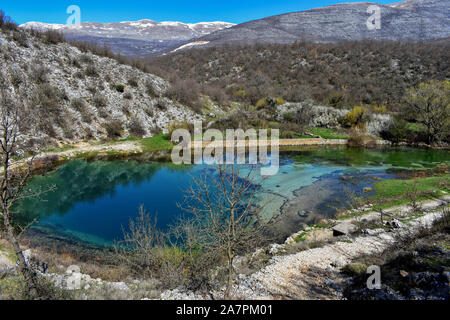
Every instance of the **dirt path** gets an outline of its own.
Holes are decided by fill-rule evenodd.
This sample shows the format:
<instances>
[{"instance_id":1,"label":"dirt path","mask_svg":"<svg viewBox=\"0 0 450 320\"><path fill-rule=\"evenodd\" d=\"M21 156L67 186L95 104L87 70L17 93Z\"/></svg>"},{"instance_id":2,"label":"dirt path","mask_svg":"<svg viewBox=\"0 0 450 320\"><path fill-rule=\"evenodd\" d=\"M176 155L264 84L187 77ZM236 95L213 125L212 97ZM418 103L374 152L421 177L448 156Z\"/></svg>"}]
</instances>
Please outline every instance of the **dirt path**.
<instances>
[{"instance_id":1,"label":"dirt path","mask_svg":"<svg viewBox=\"0 0 450 320\"><path fill-rule=\"evenodd\" d=\"M240 280L234 289L236 296L248 299L293 299L297 300L340 299L341 295L339 284L345 280L339 272L342 268L356 258L363 254L371 254L384 251L391 244L395 241L395 235L406 230L415 230L418 226L430 224L442 215L442 211L429 213L411 222L402 229L391 232L385 231L373 236L360 236L350 240L339 241L320 248L312 249L289 255L276 256L271 259L270 264L257 272L247 277L241 276ZM449 204L450 198L446 197L441 201L432 201L424 204L428 210L436 210L445 203ZM400 213L406 207L396 207L396 211ZM377 214L370 212L367 216L372 218Z\"/></svg>"},{"instance_id":2,"label":"dirt path","mask_svg":"<svg viewBox=\"0 0 450 320\"><path fill-rule=\"evenodd\" d=\"M299 146L309 146L332 145L346 145L348 142L348 140L342 139L330 139L313 138L309 139L280 139L278 143L278 147ZM270 140L248 141L248 139L245 143L246 146L265 146L270 147L276 140ZM231 143L217 142L207 142L203 141L201 145L203 148L208 146L212 147L219 146L231 146ZM190 145L191 148L195 148L197 146L193 140Z\"/></svg>"}]
</instances>

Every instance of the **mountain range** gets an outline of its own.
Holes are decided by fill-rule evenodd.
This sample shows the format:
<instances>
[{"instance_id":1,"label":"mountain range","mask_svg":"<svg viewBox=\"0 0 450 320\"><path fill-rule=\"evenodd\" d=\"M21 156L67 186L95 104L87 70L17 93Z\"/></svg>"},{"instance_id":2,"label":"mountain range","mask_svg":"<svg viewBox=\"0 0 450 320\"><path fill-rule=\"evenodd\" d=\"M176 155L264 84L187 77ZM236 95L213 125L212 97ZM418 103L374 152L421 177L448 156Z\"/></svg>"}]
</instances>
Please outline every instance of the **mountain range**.
<instances>
[{"instance_id":1,"label":"mountain range","mask_svg":"<svg viewBox=\"0 0 450 320\"><path fill-rule=\"evenodd\" d=\"M296 41L333 42L370 39L399 41L416 40L436 40L450 37L450 26L448 14L450 10L450 0L408 0L384 6L367 2L339 4L310 10L283 14L236 25L225 22L203 22L195 24L187 24L179 22L157 22L150 20L142 20L134 22L104 23L83 22L79 27L32 22L22 25L23 28L32 28L41 30L54 29L62 31L69 40L83 40L109 46L113 52L131 56L157 55L198 46L220 46L225 44L292 43ZM367 24L375 26L376 20L380 21L378 27L374 28ZM379 10L379 19L375 10Z\"/></svg>"},{"instance_id":2,"label":"mountain range","mask_svg":"<svg viewBox=\"0 0 450 320\"><path fill-rule=\"evenodd\" d=\"M449 21L450 1L446 0L408 0L390 5L381 5L365 2L340 4L306 11L283 14L245 23L204 36L200 40L209 46L237 43L243 44L254 43L290 43L301 40L305 40L317 42L336 42L348 40L358 40L369 39L398 41L409 40L429 40L450 37L450 25ZM367 26L369 18L375 13L369 6L378 6L380 14L379 18L380 24L379 29L371 29Z\"/></svg>"},{"instance_id":3,"label":"mountain range","mask_svg":"<svg viewBox=\"0 0 450 320\"><path fill-rule=\"evenodd\" d=\"M203 22L192 24L168 21L164 22L158 22L148 19L137 21L127 21L116 23L105 23L87 22L75 25L50 24L38 22L29 22L19 26L26 29L47 30L57 30L62 32L68 40L93 42L102 45L106 45L110 47L114 53L119 53L130 56L137 56L151 54L155 54L176 48L190 40L201 37L216 31L231 27L235 24L224 22Z\"/></svg>"}]
</instances>

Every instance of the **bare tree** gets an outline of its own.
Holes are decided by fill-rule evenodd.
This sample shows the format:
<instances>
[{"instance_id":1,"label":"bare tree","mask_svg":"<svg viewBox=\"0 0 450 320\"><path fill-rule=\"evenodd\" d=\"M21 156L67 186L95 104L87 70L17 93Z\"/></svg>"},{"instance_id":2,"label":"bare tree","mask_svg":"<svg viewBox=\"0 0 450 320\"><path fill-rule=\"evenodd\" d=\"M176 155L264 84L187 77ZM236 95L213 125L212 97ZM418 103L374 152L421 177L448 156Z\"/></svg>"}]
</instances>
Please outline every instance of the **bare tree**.
<instances>
[{"instance_id":1,"label":"bare tree","mask_svg":"<svg viewBox=\"0 0 450 320\"><path fill-rule=\"evenodd\" d=\"M12 164L13 157L18 154L19 148L18 147L21 136L20 130L23 125L21 125L22 116L24 108L23 104L13 100L4 84L0 84L0 155L1 167L0 171L1 175L0 180L0 215L7 240L12 247L18 260L18 269L24 278L27 290L27 294L29 298L34 299L39 298L40 294L36 273L26 260L20 245L20 237L26 228L22 228L19 233L14 223L14 217L16 213L13 208L17 202L26 198L36 197L44 193L43 191L33 191L24 189L31 175L33 159L23 162L18 161Z\"/></svg>"},{"instance_id":2,"label":"bare tree","mask_svg":"<svg viewBox=\"0 0 450 320\"><path fill-rule=\"evenodd\" d=\"M233 283L235 272L233 265L234 260L237 255L264 243L264 232L271 221L266 221L260 216L261 209L255 205L255 196L258 189L257 184L258 179L255 172L256 166L240 167L233 165L219 165L217 171L209 170L203 175L198 178L193 177L194 183L185 194L187 206L182 209L192 214L198 222L200 231L204 237L202 245L203 249L222 254L227 264L227 281L224 298L229 300Z\"/></svg>"}]
</instances>

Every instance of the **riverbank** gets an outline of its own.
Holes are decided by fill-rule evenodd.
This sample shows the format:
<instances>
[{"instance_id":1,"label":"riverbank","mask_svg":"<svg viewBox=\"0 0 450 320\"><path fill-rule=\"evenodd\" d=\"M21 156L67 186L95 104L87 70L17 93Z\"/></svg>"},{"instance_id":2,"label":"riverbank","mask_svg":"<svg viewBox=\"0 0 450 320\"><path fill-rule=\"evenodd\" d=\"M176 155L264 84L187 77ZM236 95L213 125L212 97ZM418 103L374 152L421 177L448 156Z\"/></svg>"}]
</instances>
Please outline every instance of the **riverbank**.
<instances>
[{"instance_id":1,"label":"riverbank","mask_svg":"<svg viewBox=\"0 0 450 320\"><path fill-rule=\"evenodd\" d=\"M391 208L385 211L384 221L380 222L380 213L371 209L371 204L357 210L359 214L345 219L330 219L318 225L311 226L289 237L284 244L260 248L248 256L236 258L235 267L238 275L233 288L233 298L249 300L274 299L314 299L342 299L344 290L351 279L344 272L353 261L364 255L379 254L395 243L401 234L414 234L443 216L443 208L449 206L450 196L445 196L440 198L419 203L420 211L413 211L412 206L406 205ZM108 271L116 273L117 281L106 280L91 272L79 274L83 290L71 291L71 298L84 299L157 299L170 300L193 299L208 299L212 297L199 292L192 292L181 290L157 291L157 279L137 280L131 279L124 274L119 275L120 271ZM65 289L71 274L65 273L66 267L61 265L58 272L53 267L50 273L42 273L46 278L55 283L57 287ZM3 262L2 269L11 268L14 264L13 254L3 244L0 248L0 257ZM26 255L35 256L37 261L46 261L39 251L28 250ZM210 293L220 299L221 291ZM86 272L90 269L84 265L82 269ZM3 278L0 285L7 283ZM71 263L78 265L71 257Z\"/></svg>"},{"instance_id":2,"label":"riverbank","mask_svg":"<svg viewBox=\"0 0 450 320\"><path fill-rule=\"evenodd\" d=\"M174 144L168 140L167 135L157 135L153 137L144 139L136 138L130 138L126 140L107 142L87 142L70 145L64 145L60 147L44 151L34 157L35 163L34 168L42 168L47 164L57 164L76 159L94 159L123 158L128 156L147 155L149 160L169 161L170 157L170 152L173 148ZM303 139L280 139L277 145L280 149L294 147L317 146L343 146L348 145L348 139L338 139L307 138ZM271 140L248 141L244 142L246 147L266 147L270 148L275 146ZM228 147L232 146L223 143L213 142L202 142L200 148L223 146ZM26 158L17 160L12 164L18 166L22 166L32 159L30 156ZM373 140L375 146L388 146L391 142L380 140ZM190 148L200 147L192 141L189 145ZM238 143L233 143L235 148Z\"/></svg>"}]
</instances>

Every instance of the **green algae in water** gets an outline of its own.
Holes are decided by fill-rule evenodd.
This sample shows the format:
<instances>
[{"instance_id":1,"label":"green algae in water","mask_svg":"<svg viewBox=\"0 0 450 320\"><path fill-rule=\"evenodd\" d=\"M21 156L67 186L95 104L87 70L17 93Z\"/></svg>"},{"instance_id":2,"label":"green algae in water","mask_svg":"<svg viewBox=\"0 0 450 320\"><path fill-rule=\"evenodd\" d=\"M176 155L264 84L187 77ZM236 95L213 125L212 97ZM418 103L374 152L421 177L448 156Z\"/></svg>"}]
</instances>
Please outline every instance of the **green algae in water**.
<instances>
[{"instance_id":1,"label":"green algae in water","mask_svg":"<svg viewBox=\"0 0 450 320\"><path fill-rule=\"evenodd\" d=\"M438 150L418 149L402 147L396 148L380 148L372 150L359 148L344 148L325 148L303 151L299 151L295 157L295 161L299 163L308 163L327 162L347 166L389 166L401 168L421 169L434 167L439 164L446 163L450 163L450 152L445 150Z\"/></svg>"}]
</instances>

